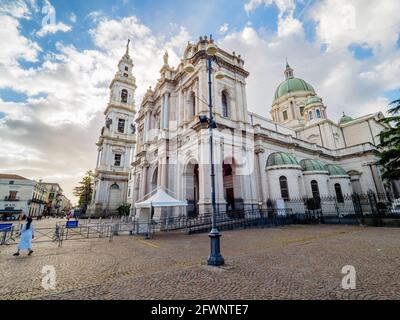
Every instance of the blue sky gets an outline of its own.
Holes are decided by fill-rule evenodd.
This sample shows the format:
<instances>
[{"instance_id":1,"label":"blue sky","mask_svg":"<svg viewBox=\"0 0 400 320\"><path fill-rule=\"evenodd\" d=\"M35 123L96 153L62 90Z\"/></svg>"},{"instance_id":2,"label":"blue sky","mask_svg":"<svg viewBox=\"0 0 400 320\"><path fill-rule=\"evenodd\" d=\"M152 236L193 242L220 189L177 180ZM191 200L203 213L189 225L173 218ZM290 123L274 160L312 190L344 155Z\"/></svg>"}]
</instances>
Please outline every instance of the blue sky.
<instances>
[{"instance_id":1,"label":"blue sky","mask_svg":"<svg viewBox=\"0 0 400 320\"><path fill-rule=\"evenodd\" d=\"M243 9L247 1L223 0L189 1L182 0L152 1L128 0L102 0L90 1L68 0L54 0L50 2L56 12L56 21L71 26L71 31L65 32L50 33L43 37L35 37L34 34L41 29L41 25L44 15L41 10L46 4L48 0L36 0L36 11L32 11L32 18L20 20L21 27L19 32L26 37L32 39L39 44L42 49L36 62L21 60L19 62L23 68L34 68L39 66L48 58L48 54L57 52L56 42L73 45L78 50L92 49L96 48L89 31L94 28L100 19L111 19L120 20L128 16L135 16L139 18L141 23L153 30L154 35L165 37L173 36L182 27L189 31L190 35L203 35L211 33L218 40L225 36L227 32L220 32L221 26L227 24L229 32L241 32L247 25L263 34L270 35L276 34L278 29L278 16L280 12L277 4L270 0L263 1L268 5L258 5L255 10L247 11ZM317 23L308 17L307 10L319 1L304 0L296 2L296 6L291 14L302 22L306 41L311 43L315 40ZM351 43L347 48L348 52L357 60L363 61L374 58L373 49L366 43ZM26 100L26 95L10 89L0 89L0 96L1 100L20 102ZM396 90L392 89L382 92L382 96L391 97ZM326 51L326 44L321 42L321 53ZM400 36L396 45L400 49ZM98 18L91 17L95 13L99 14ZM287 55L292 55L289 51Z\"/></svg>"},{"instance_id":2,"label":"blue sky","mask_svg":"<svg viewBox=\"0 0 400 320\"><path fill-rule=\"evenodd\" d=\"M150 85L154 85L158 78L164 52L168 50L172 67L177 64L188 41L194 42L201 36L212 33L221 48L241 54L245 61L245 67L250 73L246 83L248 109L268 117L275 89L284 78L283 71L287 57L295 75L309 82L326 104L329 118L336 122L344 111L354 117L385 110L389 101L399 96L400 80L398 76L400 72L400 2L396 0L385 0L385 6L379 1L351 0L224 0L192 1L176 0L150 1L128 0L0 0L0 41L3 45L0 56L0 171L24 175L30 178L61 182L68 196L86 170L94 168L96 157L95 143L104 120L103 112L108 100L108 86L114 74L128 38L132 39L131 52L135 66L134 73L137 80L136 104L140 105L142 96ZM41 10L49 4L55 9L56 19L53 25L41 25L46 14Z\"/></svg>"}]
</instances>

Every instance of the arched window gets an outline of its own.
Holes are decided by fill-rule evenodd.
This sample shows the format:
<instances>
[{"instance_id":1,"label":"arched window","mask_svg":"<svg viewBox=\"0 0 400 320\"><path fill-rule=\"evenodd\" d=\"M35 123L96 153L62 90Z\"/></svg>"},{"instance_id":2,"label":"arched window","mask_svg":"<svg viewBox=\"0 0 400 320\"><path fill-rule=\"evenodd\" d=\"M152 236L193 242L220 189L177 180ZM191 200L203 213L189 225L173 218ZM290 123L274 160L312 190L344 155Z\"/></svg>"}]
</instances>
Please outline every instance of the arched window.
<instances>
[{"instance_id":1,"label":"arched window","mask_svg":"<svg viewBox=\"0 0 400 320\"><path fill-rule=\"evenodd\" d=\"M195 93L192 93L190 99L190 114L192 117L196 115L196 100Z\"/></svg>"},{"instance_id":2,"label":"arched window","mask_svg":"<svg viewBox=\"0 0 400 320\"><path fill-rule=\"evenodd\" d=\"M117 183L113 183L110 187L110 189L114 190L118 190L119 189L119 185Z\"/></svg>"},{"instance_id":3,"label":"arched window","mask_svg":"<svg viewBox=\"0 0 400 320\"><path fill-rule=\"evenodd\" d=\"M222 115L223 117L227 117L229 116L228 109L228 101L226 92L223 91L222 94Z\"/></svg>"},{"instance_id":4,"label":"arched window","mask_svg":"<svg viewBox=\"0 0 400 320\"><path fill-rule=\"evenodd\" d=\"M310 120L314 119L313 118L312 111L309 111L308 114L309 121Z\"/></svg>"},{"instance_id":5,"label":"arched window","mask_svg":"<svg viewBox=\"0 0 400 320\"><path fill-rule=\"evenodd\" d=\"M318 183L316 180L312 180L311 183L311 187L313 196L313 200L314 206L313 204L313 209L320 209L321 207L321 200L319 190Z\"/></svg>"},{"instance_id":6,"label":"arched window","mask_svg":"<svg viewBox=\"0 0 400 320\"><path fill-rule=\"evenodd\" d=\"M280 184L281 196L284 200L289 200L289 191L287 182L287 178L285 176L281 176L279 179Z\"/></svg>"},{"instance_id":7,"label":"arched window","mask_svg":"<svg viewBox=\"0 0 400 320\"><path fill-rule=\"evenodd\" d=\"M338 183L337 182L334 186L337 200L337 202L342 203L344 202L344 199L341 187L342 186Z\"/></svg>"},{"instance_id":8,"label":"arched window","mask_svg":"<svg viewBox=\"0 0 400 320\"><path fill-rule=\"evenodd\" d=\"M121 92L121 103L127 103L128 97L128 91L125 89L124 88Z\"/></svg>"},{"instance_id":9,"label":"arched window","mask_svg":"<svg viewBox=\"0 0 400 320\"><path fill-rule=\"evenodd\" d=\"M314 198L318 198L320 197L318 183L316 180L312 180L311 182L311 186L313 197Z\"/></svg>"},{"instance_id":10,"label":"arched window","mask_svg":"<svg viewBox=\"0 0 400 320\"><path fill-rule=\"evenodd\" d=\"M321 113L319 109L316 109L316 116L317 118L321 118Z\"/></svg>"}]
</instances>

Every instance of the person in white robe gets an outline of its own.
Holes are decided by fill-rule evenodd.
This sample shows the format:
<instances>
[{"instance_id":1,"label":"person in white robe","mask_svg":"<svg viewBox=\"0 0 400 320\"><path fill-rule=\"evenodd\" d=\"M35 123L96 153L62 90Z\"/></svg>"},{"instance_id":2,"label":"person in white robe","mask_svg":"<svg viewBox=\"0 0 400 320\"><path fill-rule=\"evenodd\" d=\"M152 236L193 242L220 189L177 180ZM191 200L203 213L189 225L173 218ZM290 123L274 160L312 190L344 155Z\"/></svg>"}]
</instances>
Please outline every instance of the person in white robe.
<instances>
[{"instance_id":1,"label":"person in white robe","mask_svg":"<svg viewBox=\"0 0 400 320\"><path fill-rule=\"evenodd\" d=\"M32 223L32 218L28 217L26 222L23 226L21 230L20 242L17 249L17 252L12 255L17 256L19 256L20 252L20 250L28 250L28 255L30 255L33 253L32 246L32 240L34 237L34 226Z\"/></svg>"}]
</instances>

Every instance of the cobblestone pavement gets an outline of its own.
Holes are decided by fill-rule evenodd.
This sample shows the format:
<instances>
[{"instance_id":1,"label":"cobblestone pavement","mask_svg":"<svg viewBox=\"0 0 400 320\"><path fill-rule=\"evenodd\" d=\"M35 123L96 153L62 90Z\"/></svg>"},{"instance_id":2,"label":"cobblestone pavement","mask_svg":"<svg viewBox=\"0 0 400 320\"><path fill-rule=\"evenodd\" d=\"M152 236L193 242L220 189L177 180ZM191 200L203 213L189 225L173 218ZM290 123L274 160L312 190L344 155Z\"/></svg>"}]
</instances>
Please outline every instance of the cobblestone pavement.
<instances>
[{"instance_id":1,"label":"cobblestone pavement","mask_svg":"<svg viewBox=\"0 0 400 320\"><path fill-rule=\"evenodd\" d=\"M21 257L12 257L16 245L0 246L0 298L5 299L400 299L400 228L369 228L354 226L336 226L318 225L314 226L291 226L275 228L224 231L221 240L221 249L227 265L219 269L206 266L206 259L209 253L209 239L207 234L187 235L180 233L163 233L150 240L135 236L118 236L111 243L106 239L96 239L68 241L59 249L55 243L41 243L34 246L35 251L31 257L22 252ZM341 271L344 265L353 265L357 273L357 287L353 290L341 289L342 276ZM56 289L48 292L41 287L43 265L54 265L56 272Z\"/></svg>"}]
</instances>

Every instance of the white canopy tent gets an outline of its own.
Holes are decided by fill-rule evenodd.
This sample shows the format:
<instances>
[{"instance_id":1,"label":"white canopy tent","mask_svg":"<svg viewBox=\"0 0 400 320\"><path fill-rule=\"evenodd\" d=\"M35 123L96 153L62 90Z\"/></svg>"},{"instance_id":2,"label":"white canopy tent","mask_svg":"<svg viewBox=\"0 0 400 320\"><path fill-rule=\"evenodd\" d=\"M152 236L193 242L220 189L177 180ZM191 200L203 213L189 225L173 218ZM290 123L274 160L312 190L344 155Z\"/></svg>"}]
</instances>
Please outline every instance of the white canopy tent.
<instances>
[{"instance_id":1,"label":"white canopy tent","mask_svg":"<svg viewBox=\"0 0 400 320\"><path fill-rule=\"evenodd\" d=\"M147 208L170 207L187 206L187 201L184 201L176 199L169 195L164 189L160 187L156 191L152 196L145 200L140 202L135 203L135 208Z\"/></svg>"}]
</instances>

